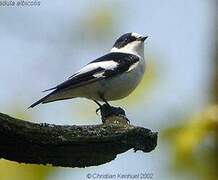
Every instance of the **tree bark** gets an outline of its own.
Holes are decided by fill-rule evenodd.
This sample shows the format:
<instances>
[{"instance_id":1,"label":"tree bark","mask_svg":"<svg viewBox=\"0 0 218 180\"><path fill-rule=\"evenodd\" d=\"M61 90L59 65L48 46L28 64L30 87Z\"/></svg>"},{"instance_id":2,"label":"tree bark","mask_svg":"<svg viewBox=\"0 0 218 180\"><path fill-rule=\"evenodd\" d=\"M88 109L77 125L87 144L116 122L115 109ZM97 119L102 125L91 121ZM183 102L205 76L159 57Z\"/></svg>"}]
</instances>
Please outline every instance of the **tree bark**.
<instances>
[{"instance_id":1,"label":"tree bark","mask_svg":"<svg viewBox=\"0 0 218 180\"><path fill-rule=\"evenodd\" d=\"M150 152L157 146L157 134L148 129L140 127L136 127L129 124L127 122L122 116L114 116L106 119L104 123L99 125L79 126L69 126L49 124L40 124L29 122L14 118L4 114L0 113L0 158L2 158L23 163L46 164L52 164L53 166L72 167L83 167L100 165L111 161L116 158L117 154L123 153L132 148L136 151L140 150L144 152Z\"/></svg>"}]
</instances>

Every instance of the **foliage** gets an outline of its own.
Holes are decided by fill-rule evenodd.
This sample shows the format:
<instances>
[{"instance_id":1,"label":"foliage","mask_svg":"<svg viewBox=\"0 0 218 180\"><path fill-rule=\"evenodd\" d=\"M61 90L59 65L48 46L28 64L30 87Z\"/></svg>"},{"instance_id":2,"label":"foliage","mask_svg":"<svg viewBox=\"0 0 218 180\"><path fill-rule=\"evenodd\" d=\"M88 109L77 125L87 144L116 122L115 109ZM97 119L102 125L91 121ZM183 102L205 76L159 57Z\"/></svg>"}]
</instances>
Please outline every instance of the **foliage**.
<instances>
[{"instance_id":1,"label":"foliage","mask_svg":"<svg viewBox=\"0 0 218 180\"><path fill-rule=\"evenodd\" d=\"M163 137L169 142L172 149L173 154L173 164L172 168L177 172L182 172L192 174L196 176L200 179L215 180L218 176L217 167L218 163L218 104L213 106L209 106L205 111L194 116L188 121L183 124L166 130Z\"/></svg>"},{"instance_id":2,"label":"foliage","mask_svg":"<svg viewBox=\"0 0 218 180\"><path fill-rule=\"evenodd\" d=\"M45 180L46 178L53 168L49 166L37 165L33 165L19 164L15 162L4 160L0 160L0 180Z\"/></svg>"}]
</instances>

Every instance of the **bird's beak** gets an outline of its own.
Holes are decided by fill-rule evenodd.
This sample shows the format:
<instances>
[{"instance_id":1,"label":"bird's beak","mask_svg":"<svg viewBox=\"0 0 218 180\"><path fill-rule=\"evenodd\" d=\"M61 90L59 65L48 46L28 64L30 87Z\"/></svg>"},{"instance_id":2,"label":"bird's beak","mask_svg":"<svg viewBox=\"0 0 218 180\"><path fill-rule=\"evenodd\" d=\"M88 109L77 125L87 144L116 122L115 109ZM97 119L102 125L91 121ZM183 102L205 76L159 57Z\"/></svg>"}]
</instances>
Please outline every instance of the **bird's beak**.
<instances>
[{"instance_id":1,"label":"bird's beak","mask_svg":"<svg viewBox=\"0 0 218 180\"><path fill-rule=\"evenodd\" d=\"M144 42L148 37L149 36L144 36L146 37L140 37L139 40Z\"/></svg>"}]
</instances>

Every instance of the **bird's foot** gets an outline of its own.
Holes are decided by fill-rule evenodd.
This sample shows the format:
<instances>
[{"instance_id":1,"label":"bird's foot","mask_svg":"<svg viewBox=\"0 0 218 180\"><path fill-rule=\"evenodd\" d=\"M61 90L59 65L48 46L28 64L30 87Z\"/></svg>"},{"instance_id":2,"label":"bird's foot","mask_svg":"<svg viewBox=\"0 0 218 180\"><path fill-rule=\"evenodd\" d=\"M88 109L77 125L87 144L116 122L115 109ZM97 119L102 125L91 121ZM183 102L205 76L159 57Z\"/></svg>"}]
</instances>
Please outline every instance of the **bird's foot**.
<instances>
[{"instance_id":1,"label":"bird's foot","mask_svg":"<svg viewBox=\"0 0 218 180\"><path fill-rule=\"evenodd\" d=\"M101 108L100 107L96 109L96 114L98 115L99 110L101 110Z\"/></svg>"},{"instance_id":2,"label":"bird's foot","mask_svg":"<svg viewBox=\"0 0 218 180\"><path fill-rule=\"evenodd\" d=\"M126 116L125 112L122 108L118 107L114 107L107 104L103 104L101 107L96 110L96 114L100 109L102 120L103 124L107 118L108 119L109 117L116 116L123 117L129 124L129 121Z\"/></svg>"}]
</instances>

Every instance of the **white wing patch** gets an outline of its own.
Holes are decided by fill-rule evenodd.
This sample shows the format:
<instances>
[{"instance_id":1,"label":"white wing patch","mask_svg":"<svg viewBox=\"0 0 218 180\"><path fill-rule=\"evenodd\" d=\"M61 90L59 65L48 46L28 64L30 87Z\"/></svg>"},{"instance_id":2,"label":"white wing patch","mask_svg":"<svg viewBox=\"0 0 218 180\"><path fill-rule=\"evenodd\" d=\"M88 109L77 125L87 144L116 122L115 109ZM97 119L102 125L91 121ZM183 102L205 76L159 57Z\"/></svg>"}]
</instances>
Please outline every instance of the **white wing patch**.
<instances>
[{"instance_id":1,"label":"white wing patch","mask_svg":"<svg viewBox=\"0 0 218 180\"><path fill-rule=\"evenodd\" d=\"M99 72L101 73L97 73L93 75L93 76L97 78L106 77L102 74L104 74L104 72Z\"/></svg>"},{"instance_id":2,"label":"white wing patch","mask_svg":"<svg viewBox=\"0 0 218 180\"><path fill-rule=\"evenodd\" d=\"M78 71L72 76L69 78L72 78L78 75L89 72L90 71L94 70L100 67L101 68L106 69L104 70L112 69L116 68L118 65L118 63L112 60L111 61L107 61L97 62L91 63L87 65L80 70ZM95 77L99 76L100 74L99 72Z\"/></svg>"},{"instance_id":3,"label":"white wing patch","mask_svg":"<svg viewBox=\"0 0 218 180\"><path fill-rule=\"evenodd\" d=\"M130 66L127 72L128 72L134 69L138 66L139 62L139 61L135 63Z\"/></svg>"}]
</instances>

